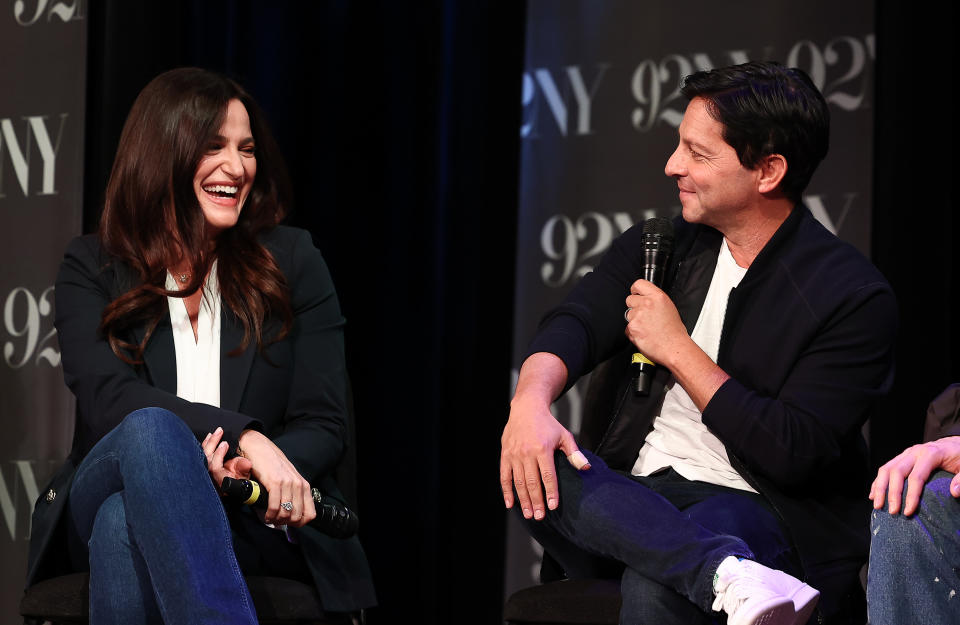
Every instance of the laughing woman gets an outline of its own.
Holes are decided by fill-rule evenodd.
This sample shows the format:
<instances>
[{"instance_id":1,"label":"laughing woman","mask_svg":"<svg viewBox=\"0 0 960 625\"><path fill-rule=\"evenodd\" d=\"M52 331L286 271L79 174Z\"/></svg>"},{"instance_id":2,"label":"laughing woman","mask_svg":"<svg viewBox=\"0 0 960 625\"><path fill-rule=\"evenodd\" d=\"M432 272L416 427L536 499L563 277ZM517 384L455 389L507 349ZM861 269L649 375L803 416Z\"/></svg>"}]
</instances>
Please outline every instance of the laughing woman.
<instances>
[{"instance_id":1,"label":"laughing woman","mask_svg":"<svg viewBox=\"0 0 960 625\"><path fill-rule=\"evenodd\" d=\"M65 379L78 401L76 429L71 455L35 509L28 584L66 571L90 570L90 623L256 623L256 615L242 573L289 577L315 584L326 612L350 614L376 602L366 560L358 539L334 539L306 524L316 516L310 485L336 498L340 494L333 476L346 445L346 381L340 308L328 270L306 231L280 226L289 196L286 172L257 105L236 82L204 70L188 68L166 72L152 81L137 98L125 124L107 190L99 234L76 238L67 250L56 284L56 326L61 346ZM269 491L269 505L261 520L246 506L224 506L215 488L225 476L254 478Z\"/></svg>"}]
</instances>

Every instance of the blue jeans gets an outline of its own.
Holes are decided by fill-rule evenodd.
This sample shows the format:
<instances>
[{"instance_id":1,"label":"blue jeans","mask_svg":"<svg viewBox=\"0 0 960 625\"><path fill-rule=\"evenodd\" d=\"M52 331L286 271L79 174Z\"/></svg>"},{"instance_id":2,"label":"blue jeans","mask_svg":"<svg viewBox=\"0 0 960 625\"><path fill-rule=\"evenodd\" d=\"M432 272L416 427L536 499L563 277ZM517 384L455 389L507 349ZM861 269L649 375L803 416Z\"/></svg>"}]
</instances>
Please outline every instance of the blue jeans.
<instances>
[{"instance_id":1,"label":"blue jeans","mask_svg":"<svg viewBox=\"0 0 960 625\"><path fill-rule=\"evenodd\" d=\"M610 469L595 455L584 451L593 468L582 473L572 468L560 452L555 457L560 490L560 505L541 521L526 521L527 528L571 578L609 576L611 571L621 571L622 604L620 621L622 625L641 623L712 623L713 580L719 562L730 555L752 559L789 572L795 572L789 545L774 515L757 494L686 479L671 469L648 477L633 477Z\"/></svg>"},{"instance_id":2,"label":"blue jeans","mask_svg":"<svg viewBox=\"0 0 960 625\"><path fill-rule=\"evenodd\" d=\"M923 490L918 511L910 517L891 515L884 510L873 511L871 525L872 534L868 573L867 596L869 620L872 625L919 623L929 625L960 623L960 502L949 493L949 484L954 474L939 470L930 479Z\"/></svg>"},{"instance_id":3,"label":"blue jeans","mask_svg":"<svg viewBox=\"0 0 960 625\"><path fill-rule=\"evenodd\" d=\"M257 622L253 603L233 550L230 525L207 470L204 455L193 433L177 415L159 408L145 408L132 413L95 445L76 470L68 501L73 547L88 558L90 571L90 621L92 625L156 623L253 624Z\"/></svg>"}]
</instances>

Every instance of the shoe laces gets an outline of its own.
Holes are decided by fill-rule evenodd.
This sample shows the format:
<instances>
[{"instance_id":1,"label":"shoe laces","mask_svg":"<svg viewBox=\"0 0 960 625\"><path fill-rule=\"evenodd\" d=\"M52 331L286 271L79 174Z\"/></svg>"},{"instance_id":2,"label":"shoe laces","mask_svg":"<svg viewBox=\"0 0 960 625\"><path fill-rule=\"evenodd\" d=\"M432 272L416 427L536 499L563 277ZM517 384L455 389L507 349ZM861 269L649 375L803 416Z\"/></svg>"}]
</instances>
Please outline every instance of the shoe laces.
<instances>
[{"instance_id":1,"label":"shoe laces","mask_svg":"<svg viewBox=\"0 0 960 625\"><path fill-rule=\"evenodd\" d=\"M741 570L732 573L724 580L715 579L715 598L712 607L714 611L720 611L721 609L729 615L733 615L744 603L751 599L758 598L763 595L771 596L777 594L767 586L762 578L750 574L748 570Z\"/></svg>"}]
</instances>

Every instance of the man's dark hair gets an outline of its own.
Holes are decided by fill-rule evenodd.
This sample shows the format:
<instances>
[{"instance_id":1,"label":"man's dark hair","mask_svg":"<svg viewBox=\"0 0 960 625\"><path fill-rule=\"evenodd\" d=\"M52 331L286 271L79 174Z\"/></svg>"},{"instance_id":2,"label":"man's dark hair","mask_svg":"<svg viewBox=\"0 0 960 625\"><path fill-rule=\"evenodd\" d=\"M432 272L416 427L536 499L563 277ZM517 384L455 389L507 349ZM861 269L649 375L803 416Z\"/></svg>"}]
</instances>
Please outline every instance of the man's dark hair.
<instances>
[{"instance_id":1,"label":"man's dark hair","mask_svg":"<svg viewBox=\"0 0 960 625\"><path fill-rule=\"evenodd\" d=\"M744 64L697 72L685 78L681 91L690 100L700 96L707 101L707 109L713 118L723 124L723 139L735 149L741 164L753 170L763 157L778 153L786 159L788 168L779 188L792 200L798 202L816 168L827 153L829 142L829 111L825 99L806 73L797 68L788 68L775 62L752 62Z\"/></svg>"}]
</instances>

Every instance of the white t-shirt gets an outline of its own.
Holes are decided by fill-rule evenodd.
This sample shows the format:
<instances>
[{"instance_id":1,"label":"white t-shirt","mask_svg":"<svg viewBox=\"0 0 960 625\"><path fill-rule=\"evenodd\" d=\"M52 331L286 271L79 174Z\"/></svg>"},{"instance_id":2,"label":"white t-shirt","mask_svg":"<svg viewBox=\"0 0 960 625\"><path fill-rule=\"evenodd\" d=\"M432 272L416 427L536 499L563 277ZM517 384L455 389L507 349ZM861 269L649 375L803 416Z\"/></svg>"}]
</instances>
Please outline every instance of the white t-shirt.
<instances>
[{"instance_id":1,"label":"white t-shirt","mask_svg":"<svg viewBox=\"0 0 960 625\"><path fill-rule=\"evenodd\" d=\"M203 296L200 302L196 340L183 298L167 297L175 347L177 376L177 396L189 401L220 407L220 384L221 300L216 270L218 261L214 261L203 288ZM168 271L165 287L169 290L179 290L179 284Z\"/></svg>"},{"instance_id":2,"label":"white t-shirt","mask_svg":"<svg viewBox=\"0 0 960 625\"><path fill-rule=\"evenodd\" d=\"M732 467L723 444L702 422L700 412L685 390L671 377L666 386L665 397L660 413L654 420L653 429L648 435L631 472L634 475L649 475L664 467L672 467L685 478L749 491L756 492ZM716 363L729 294L740 282L747 270L737 265L724 239L721 246L715 271L702 310L690 338Z\"/></svg>"}]
</instances>

